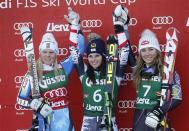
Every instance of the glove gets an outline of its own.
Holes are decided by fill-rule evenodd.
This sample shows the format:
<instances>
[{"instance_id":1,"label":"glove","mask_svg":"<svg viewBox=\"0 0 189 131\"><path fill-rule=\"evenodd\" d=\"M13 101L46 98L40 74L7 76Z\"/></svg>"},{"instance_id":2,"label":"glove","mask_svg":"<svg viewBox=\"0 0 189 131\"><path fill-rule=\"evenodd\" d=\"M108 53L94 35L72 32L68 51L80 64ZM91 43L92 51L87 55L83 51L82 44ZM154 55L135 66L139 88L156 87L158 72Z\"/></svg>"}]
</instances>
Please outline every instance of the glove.
<instances>
[{"instance_id":1,"label":"glove","mask_svg":"<svg viewBox=\"0 0 189 131\"><path fill-rule=\"evenodd\" d=\"M88 42L92 41L96 39L100 39L101 38L100 35L97 34L92 32L93 33L89 33L87 37L88 38Z\"/></svg>"},{"instance_id":2,"label":"glove","mask_svg":"<svg viewBox=\"0 0 189 131\"><path fill-rule=\"evenodd\" d=\"M73 63L78 64L79 53L78 52L77 47L73 46L69 46L69 48L71 56Z\"/></svg>"},{"instance_id":3,"label":"glove","mask_svg":"<svg viewBox=\"0 0 189 131\"><path fill-rule=\"evenodd\" d=\"M71 29L78 30L80 30L80 23L79 25L80 21L80 17L79 14L73 11L71 7L68 7L68 15L64 15L64 17L69 24L71 25Z\"/></svg>"},{"instance_id":4,"label":"glove","mask_svg":"<svg viewBox=\"0 0 189 131\"><path fill-rule=\"evenodd\" d=\"M153 111L148 114L147 115L145 122L146 125L154 129L158 129L156 128L158 127L160 122L162 119L164 115L164 114L163 110L159 107L153 110Z\"/></svg>"},{"instance_id":5,"label":"glove","mask_svg":"<svg viewBox=\"0 0 189 131\"><path fill-rule=\"evenodd\" d=\"M119 25L124 26L124 25L129 23L129 19L128 12L127 8L122 6L123 5L120 5L116 6L116 7L114 11L112 16L113 18L113 24L115 25Z\"/></svg>"},{"instance_id":6,"label":"glove","mask_svg":"<svg viewBox=\"0 0 189 131\"><path fill-rule=\"evenodd\" d=\"M128 61L129 51L129 46L127 46L122 48L121 48L119 52L119 55L120 65L126 65Z\"/></svg>"},{"instance_id":7,"label":"glove","mask_svg":"<svg viewBox=\"0 0 189 131\"><path fill-rule=\"evenodd\" d=\"M49 105L43 102L42 102L38 99L33 99L30 104L30 108L38 112L39 113L45 118L52 113L53 110L52 109Z\"/></svg>"}]
</instances>

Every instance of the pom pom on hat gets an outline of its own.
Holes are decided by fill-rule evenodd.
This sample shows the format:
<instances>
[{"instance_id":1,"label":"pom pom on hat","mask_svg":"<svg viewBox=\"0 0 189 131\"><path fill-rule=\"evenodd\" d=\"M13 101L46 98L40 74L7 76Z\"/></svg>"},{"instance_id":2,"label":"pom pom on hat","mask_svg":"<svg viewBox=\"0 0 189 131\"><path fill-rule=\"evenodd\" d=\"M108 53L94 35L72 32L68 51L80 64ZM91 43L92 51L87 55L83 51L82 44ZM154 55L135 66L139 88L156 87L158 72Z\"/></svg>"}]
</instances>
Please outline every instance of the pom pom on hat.
<instances>
[{"instance_id":1,"label":"pom pom on hat","mask_svg":"<svg viewBox=\"0 0 189 131\"><path fill-rule=\"evenodd\" d=\"M151 30L147 29L145 29L142 33L140 39L139 40L139 44L138 51L139 53L141 49L149 47L152 47L158 50L159 51L161 51L160 48L158 40L156 36Z\"/></svg>"},{"instance_id":2,"label":"pom pom on hat","mask_svg":"<svg viewBox=\"0 0 189 131\"><path fill-rule=\"evenodd\" d=\"M39 47L39 52L43 51L45 49L50 49L53 50L57 55L59 53L58 44L56 40L55 39L54 35L51 33L45 33L42 38L42 40Z\"/></svg>"}]
</instances>

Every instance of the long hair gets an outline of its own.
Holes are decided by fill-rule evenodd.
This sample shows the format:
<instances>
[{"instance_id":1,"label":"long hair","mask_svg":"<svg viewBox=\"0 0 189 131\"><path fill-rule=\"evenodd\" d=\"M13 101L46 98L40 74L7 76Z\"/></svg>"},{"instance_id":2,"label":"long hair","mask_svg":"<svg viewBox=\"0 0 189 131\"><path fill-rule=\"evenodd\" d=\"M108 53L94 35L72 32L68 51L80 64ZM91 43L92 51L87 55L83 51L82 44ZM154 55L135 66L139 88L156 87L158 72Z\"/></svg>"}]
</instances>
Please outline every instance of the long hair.
<instances>
[{"instance_id":1,"label":"long hair","mask_svg":"<svg viewBox=\"0 0 189 131\"><path fill-rule=\"evenodd\" d=\"M43 76L43 72L44 68L43 67L43 63L40 57L39 60L38 58L36 65L37 63L37 69L39 80L40 82L43 78L41 77ZM61 74L61 69L59 69L59 66L57 61L57 57L56 56L53 66L53 70L55 74L55 76L57 76Z\"/></svg>"},{"instance_id":2,"label":"long hair","mask_svg":"<svg viewBox=\"0 0 189 131\"><path fill-rule=\"evenodd\" d=\"M142 58L140 54L139 55L137 59L137 63L133 76L133 81L135 85L136 88L138 88L142 78L141 73L145 65L145 63ZM157 55L152 64L152 66L153 64L162 78L163 75L163 67L162 60L162 56L160 51L157 51Z\"/></svg>"},{"instance_id":3,"label":"long hair","mask_svg":"<svg viewBox=\"0 0 189 131\"><path fill-rule=\"evenodd\" d=\"M100 79L105 77L106 75L106 60L104 55L102 55L102 62L100 66L98 68L99 73L100 71ZM88 61L87 68L87 72L86 70L87 74L88 78L89 76L89 80L90 80L94 83L96 83L95 78L94 70L95 72L95 70L89 63Z\"/></svg>"}]
</instances>

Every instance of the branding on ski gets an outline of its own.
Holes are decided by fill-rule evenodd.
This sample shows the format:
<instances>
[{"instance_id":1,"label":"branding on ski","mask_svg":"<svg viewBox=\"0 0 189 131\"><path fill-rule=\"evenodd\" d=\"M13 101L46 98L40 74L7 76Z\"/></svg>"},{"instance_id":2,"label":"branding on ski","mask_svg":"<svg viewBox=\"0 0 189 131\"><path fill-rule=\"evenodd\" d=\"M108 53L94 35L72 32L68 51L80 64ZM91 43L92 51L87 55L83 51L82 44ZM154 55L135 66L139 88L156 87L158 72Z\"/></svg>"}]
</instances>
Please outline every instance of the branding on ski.
<instances>
[{"instance_id":1,"label":"branding on ski","mask_svg":"<svg viewBox=\"0 0 189 131\"><path fill-rule=\"evenodd\" d=\"M109 44L109 50L108 54L109 52L108 56L109 55L107 59L109 59L107 60L111 62L108 62L107 67L107 84L112 84L113 82L113 77L114 65L115 67L114 63L116 60L116 56L115 58L116 54L116 50L117 48L116 47L117 45L113 43Z\"/></svg>"}]
</instances>

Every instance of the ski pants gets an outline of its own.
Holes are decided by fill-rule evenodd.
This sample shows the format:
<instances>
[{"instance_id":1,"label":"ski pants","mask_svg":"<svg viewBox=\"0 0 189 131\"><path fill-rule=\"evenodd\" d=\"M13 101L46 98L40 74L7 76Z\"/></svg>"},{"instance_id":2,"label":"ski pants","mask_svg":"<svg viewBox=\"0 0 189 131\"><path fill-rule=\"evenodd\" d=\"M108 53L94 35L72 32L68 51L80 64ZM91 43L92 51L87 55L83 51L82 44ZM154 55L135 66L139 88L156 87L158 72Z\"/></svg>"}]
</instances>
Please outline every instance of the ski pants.
<instances>
[{"instance_id":1,"label":"ski pants","mask_svg":"<svg viewBox=\"0 0 189 131\"><path fill-rule=\"evenodd\" d=\"M84 116L83 119L82 128L81 126L81 131L103 131L103 128L102 130L101 126L103 119L103 117L99 116L95 117ZM114 131L118 131L118 127L117 126L115 117L112 117L112 123L113 129Z\"/></svg>"}]
</instances>

